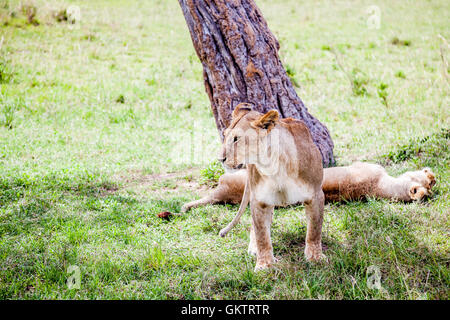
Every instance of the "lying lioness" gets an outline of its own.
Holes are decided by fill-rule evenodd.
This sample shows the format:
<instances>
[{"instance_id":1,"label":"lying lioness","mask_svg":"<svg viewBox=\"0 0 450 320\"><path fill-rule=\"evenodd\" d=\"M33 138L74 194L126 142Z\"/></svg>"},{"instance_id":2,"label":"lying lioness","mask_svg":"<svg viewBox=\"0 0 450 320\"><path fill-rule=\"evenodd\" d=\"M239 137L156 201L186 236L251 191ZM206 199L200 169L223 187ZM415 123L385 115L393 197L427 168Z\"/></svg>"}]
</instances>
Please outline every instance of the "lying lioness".
<instances>
[{"instance_id":1,"label":"lying lioness","mask_svg":"<svg viewBox=\"0 0 450 320\"><path fill-rule=\"evenodd\" d=\"M367 163L358 162L349 166L341 167L325 168L322 189L324 193L326 202L335 202L342 201L361 200L368 197L383 198L393 200L398 200L407 202L412 201L419 201L431 194L431 190L436 181L434 173L428 167L418 171L407 172L396 178L388 175L385 169L379 165ZM218 187L204 198L187 203L182 207L181 211L186 212L191 209L209 204L217 204L222 203L237 204L242 202L247 176L247 171L244 169L230 173L226 173L221 176L219 180Z\"/></svg>"},{"instance_id":2,"label":"lying lioness","mask_svg":"<svg viewBox=\"0 0 450 320\"><path fill-rule=\"evenodd\" d=\"M418 171L407 172L396 178L388 175L384 168L375 164L358 162L349 166L343 167L325 168L322 189L325 195L325 202L331 202L361 200L368 197L383 198L393 200L399 200L407 202L412 201L419 201L431 194L431 190L436 181L434 173L428 167ZM239 221L248 204L248 196L244 194L247 177L247 170L240 170L232 173L226 173L220 177L218 187L205 197L199 200L193 201L183 205L182 212L185 212L193 208L209 204L227 203L234 204L242 203L238 212L230 224L220 231L219 235L224 237Z\"/></svg>"},{"instance_id":3,"label":"lying lioness","mask_svg":"<svg viewBox=\"0 0 450 320\"><path fill-rule=\"evenodd\" d=\"M435 183L435 175L428 167L418 171L407 172L396 178L388 175L385 169L379 165L367 163L358 162L346 167L340 167L328 168L324 170L324 178L322 188L325 194L326 201L357 200L370 197L398 200L406 202L420 200L431 194L431 189Z\"/></svg>"}]
</instances>

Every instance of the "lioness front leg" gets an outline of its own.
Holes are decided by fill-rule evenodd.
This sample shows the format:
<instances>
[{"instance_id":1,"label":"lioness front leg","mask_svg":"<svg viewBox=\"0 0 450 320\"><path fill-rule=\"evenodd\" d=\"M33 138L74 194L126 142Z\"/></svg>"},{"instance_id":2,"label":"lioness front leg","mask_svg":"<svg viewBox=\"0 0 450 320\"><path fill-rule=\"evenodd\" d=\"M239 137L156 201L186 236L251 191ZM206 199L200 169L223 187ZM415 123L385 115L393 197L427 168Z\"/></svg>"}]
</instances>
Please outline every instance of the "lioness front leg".
<instances>
[{"instance_id":1,"label":"lioness front leg","mask_svg":"<svg viewBox=\"0 0 450 320\"><path fill-rule=\"evenodd\" d=\"M305 256L308 261L319 261L326 258L322 253L322 249L321 238L323 218L324 202L324 195L321 189L320 191L316 193L316 194L311 201L305 202L305 208L307 220L307 232L306 237Z\"/></svg>"},{"instance_id":2,"label":"lioness front leg","mask_svg":"<svg viewBox=\"0 0 450 320\"><path fill-rule=\"evenodd\" d=\"M250 255L257 256L257 250L255 234L254 228L252 222L250 229L250 239L248 249L248 254Z\"/></svg>"},{"instance_id":3,"label":"lioness front leg","mask_svg":"<svg viewBox=\"0 0 450 320\"><path fill-rule=\"evenodd\" d=\"M274 206L269 206L263 203L253 200L251 203L252 220L254 232L254 237L256 245L257 256L257 260L255 268L255 271L267 268L271 266L275 261L273 254L273 251L270 234L270 229L272 222L272 218L273 214Z\"/></svg>"}]
</instances>

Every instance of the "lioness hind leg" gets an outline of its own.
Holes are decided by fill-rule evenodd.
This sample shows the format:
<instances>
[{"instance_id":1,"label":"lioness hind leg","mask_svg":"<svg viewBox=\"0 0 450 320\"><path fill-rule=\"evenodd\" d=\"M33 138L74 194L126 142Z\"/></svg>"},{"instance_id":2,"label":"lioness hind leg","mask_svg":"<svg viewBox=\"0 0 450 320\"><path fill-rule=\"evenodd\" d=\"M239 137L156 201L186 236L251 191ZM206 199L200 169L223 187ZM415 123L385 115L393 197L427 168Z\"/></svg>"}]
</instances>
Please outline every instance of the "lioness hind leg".
<instances>
[{"instance_id":1,"label":"lioness hind leg","mask_svg":"<svg viewBox=\"0 0 450 320\"><path fill-rule=\"evenodd\" d=\"M245 183L247 176L246 171L242 170L242 172L235 173L233 174L227 173L221 176L219 180L219 184L216 188L211 191L209 195L201 199L190 202L182 206L181 212L184 213L191 209L209 204L214 204L225 203L236 204L241 202L244 191Z\"/></svg>"},{"instance_id":2,"label":"lioness hind leg","mask_svg":"<svg viewBox=\"0 0 450 320\"><path fill-rule=\"evenodd\" d=\"M248 254L253 256L257 256L257 253L256 240L254 228L252 223L251 225L250 230L250 239L248 247Z\"/></svg>"},{"instance_id":3,"label":"lioness hind leg","mask_svg":"<svg viewBox=\"0 0 450 320\"><path fill-rule=\"evenodd\" d=\"M191 209L210 204L227 203L234 203L233 199L229 199L228 193L228 189L227 185L220 185L215 189L214 189L206 196L200 199L184 204L181 209L181 212L184 213Z\"/></svg>"},{"instance_id":4,"label":"lioness hind leg","mask_svg":"<svg viewBox=\"0 0 450 320\"><path fill-rule=\"evenodd\" d=\"M305 256L308 261L319 261L326 258L322 252L322 248L321 239L323 218L324 202L324 193L320 190L314 197L311 201L305 203L305 208L307 219L307 232L306 237Z\"/></svg>"},{"instance_id":5,"label":"lioness hind leg","mask_svg":"<svg viewBox=\"0 0 450 320\"><path fill-rule=\"evenodd\" d=\"M195 208L209 204L215 204L219 202L210 195L209 195L205 197L204 198L187 203L182 206L181 211L183 213L187 212L188 211L193 208Z\"/></svg>"}]
</instances>

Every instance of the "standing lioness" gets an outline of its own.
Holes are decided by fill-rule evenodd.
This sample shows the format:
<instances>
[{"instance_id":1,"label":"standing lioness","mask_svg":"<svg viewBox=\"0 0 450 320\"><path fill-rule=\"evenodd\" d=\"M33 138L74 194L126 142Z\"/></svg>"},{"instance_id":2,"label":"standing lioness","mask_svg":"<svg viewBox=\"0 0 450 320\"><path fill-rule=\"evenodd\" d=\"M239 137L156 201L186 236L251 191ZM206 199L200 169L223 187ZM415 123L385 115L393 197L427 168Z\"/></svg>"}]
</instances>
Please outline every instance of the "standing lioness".
<instances>
[{"instance_id":1,"label":"standing lioness","mask_svg":"<svg viewBox=\"0 0 450 320\"><path fill-rule=\"evenodd\" d=\"M323 258L321 242L321 232L323 219L324 197L322 186L323 171L321 155L313 141L310 133L304 122L289 118L280 120L277 110L271 110L265 114L253 111L244 104L239 104L232 113L232 122L225 132L223 148L219 160L229 169L238 169L247 166L248 175L244 197L249 197L252 220L250 235L249 253L256 253L257 260L255 270L266 268L270 266L275 262L270 235L270 229L274 207L303 202L305 206L307 218L307 228L305 254L307 260L317 261Z\"/></svg>"}]
</instances>

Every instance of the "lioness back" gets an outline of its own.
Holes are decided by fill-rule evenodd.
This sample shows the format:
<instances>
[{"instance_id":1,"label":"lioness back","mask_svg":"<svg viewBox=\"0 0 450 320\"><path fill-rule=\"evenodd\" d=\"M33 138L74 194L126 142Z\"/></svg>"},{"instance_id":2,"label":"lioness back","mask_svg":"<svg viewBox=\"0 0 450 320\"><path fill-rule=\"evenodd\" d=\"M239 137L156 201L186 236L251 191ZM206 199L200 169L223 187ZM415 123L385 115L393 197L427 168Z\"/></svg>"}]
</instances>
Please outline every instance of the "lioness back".
<instances>
[{"instance_id":1,"label":"lioness back","mask_svg":"<svg viewBox=\"0 0 450 320\"><path fill-rule=\"evenodd\" d=\"M324 172L324 176L322 188L327 202L334 202L344 200L359 200L369 195L373 194L374 190L377 188L378 182L382 176L387 174L385 170L380 165L357 162L350 166L327 168Z\"/></svg>"},{"instance_id":2,"label":"lioness back","mask_svg":"<svg viewBox=\"0 0 450 320\"><path fill-rule=\"evenodd\" d=\"M311 134L304 122L300 120L291 118L285 118L280 120L281 125L287 128L294 140L295 146L298 153L301 153L298 158L302 160L302 163L297 163L298 167L291 171L296 171L303 177L314 184L320 185L323 178L322 156L319 150L313 141ZM303 169L308 168L308 171Z\"/></svg>"},{"instance_id":3,"label":"lioness back","mask_svg":"<svg viewBox=\"0 0 450 320\"><path fill-rule=\"evenodd\" d=\"M245 185L245 181L247 177L247 173L246 170L240 170L234 173L226 174L222 175L219 179L219 185L213 194L213 198L218 202L224 203L237 204L241 202L244 191Z\"/></svg>"}]
</instances>

